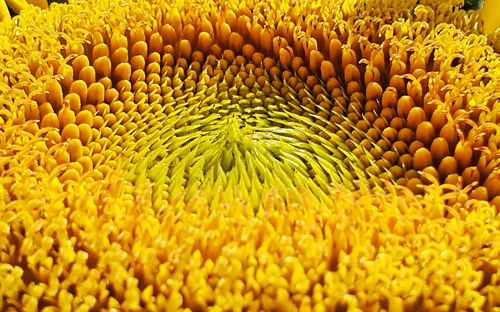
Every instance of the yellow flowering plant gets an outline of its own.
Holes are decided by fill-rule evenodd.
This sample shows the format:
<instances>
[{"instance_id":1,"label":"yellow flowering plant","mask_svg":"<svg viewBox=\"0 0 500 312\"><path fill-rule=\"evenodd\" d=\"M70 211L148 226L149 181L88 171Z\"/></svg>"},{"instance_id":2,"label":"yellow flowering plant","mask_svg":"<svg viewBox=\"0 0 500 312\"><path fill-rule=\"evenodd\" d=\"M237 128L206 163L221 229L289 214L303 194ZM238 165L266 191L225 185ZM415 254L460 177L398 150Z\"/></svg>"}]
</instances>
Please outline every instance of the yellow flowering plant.
<instances>
[{"instance_id":1,"label":"yellow flowering plant","mask_svg":"<svg viewBox=\"0 0 500 312\"><path fill-rule=\"evenodd\" d=\"M462 10L463 1L355 1L288 0L284 1L71 0L65 4L13 0L0 3L0 186L0 311L88 311L93 310L146 311L378 311L453 310L498 311L500 307L500 162L499 154L500 60L497 50L499 30L488 13ZM19 14L11 18L6 5Z\"/></svg>"}]
</instances>

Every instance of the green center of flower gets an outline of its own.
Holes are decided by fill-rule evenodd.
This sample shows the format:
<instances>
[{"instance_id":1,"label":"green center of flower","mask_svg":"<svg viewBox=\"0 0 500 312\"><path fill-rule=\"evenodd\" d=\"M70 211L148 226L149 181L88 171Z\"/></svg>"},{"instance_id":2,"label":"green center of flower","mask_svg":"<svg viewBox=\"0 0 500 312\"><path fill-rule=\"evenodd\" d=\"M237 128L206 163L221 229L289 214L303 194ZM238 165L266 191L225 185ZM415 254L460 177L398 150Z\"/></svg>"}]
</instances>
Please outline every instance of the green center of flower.
<instances>
[{"instance_id":1,"label":"green center of flower","mask_svg":"<svg viewBox=\"0 0 500 312\"><path fill-rule=\"evenodd\" d=\"M292 98L289 102L276 92L266 95L261 89L251 93L246 86L229 85L225 80L218 85L198 91L189 98L182 97L164 106L149 117L138 131L145 134L125 150L130 168L130 178L139 181L148 177L154 184L155 200L168 198L171 203L187 201L201 192L210 200L220 192L224 192L224 197L234 199L237 191L254 209L258 207L267 193L274 190L290 202L299 202L302 196L301 192L312 192L318 202L328 203L332 200L327 195L333 182L352 186L353 177L343 160L349 153L348 148L334 143L342 141L333 132L329 132L317 121L330 122L323 117L307 115L305 108ZM326 137L318 134L329 133Z\"/></svg>"}]
</instances>

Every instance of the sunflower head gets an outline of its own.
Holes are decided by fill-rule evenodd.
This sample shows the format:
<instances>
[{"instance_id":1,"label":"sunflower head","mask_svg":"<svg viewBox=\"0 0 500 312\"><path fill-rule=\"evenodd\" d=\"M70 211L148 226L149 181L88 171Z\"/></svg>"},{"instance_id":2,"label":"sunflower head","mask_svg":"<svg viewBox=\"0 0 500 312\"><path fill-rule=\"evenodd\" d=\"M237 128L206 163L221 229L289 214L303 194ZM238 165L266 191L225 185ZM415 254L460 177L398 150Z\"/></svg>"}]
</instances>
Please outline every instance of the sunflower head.
<instances>
[{"instance_id":1,"label":"sunflower head","mask_svg":"<svg viewBox=\"0 0 500 312\"><path fill-rule=\"evenodd\" d=\"M28 6L11 20L0 23L0 309L37 309L202 310L361 310L372 309L411 310L492 309L498 305L498 250L500 195L498 111L499 107L500 61L489 37L478 31L479 12L459 10L464 1L329 1L108 1L72 1L42 10Z\"/></svg>"}]
</instances>

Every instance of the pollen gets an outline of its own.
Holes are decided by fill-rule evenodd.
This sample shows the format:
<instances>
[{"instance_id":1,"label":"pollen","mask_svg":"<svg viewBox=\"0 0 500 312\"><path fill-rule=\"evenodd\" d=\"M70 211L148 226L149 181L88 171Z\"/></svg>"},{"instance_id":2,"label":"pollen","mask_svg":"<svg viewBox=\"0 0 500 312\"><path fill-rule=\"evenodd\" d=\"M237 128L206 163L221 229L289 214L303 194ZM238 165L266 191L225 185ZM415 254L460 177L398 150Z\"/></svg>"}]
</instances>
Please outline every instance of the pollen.
<instances>
[{"instance_id":1,"label":"pollen","mask_svg":"<svg viewBox=\"0 0 500 312\"><path fill-rule=\"evenodd\" d=\"M498 32L479 10L463 11L463 1L315 1L228 1L90 0L48 4L42 1L0 0L0 152L0 310L63 310L176 311L333 311L496 310L500 305L500 133L499 122L500 58L498 52ZM11 18L6 5L18 15Z\"/></svg>"}]
</instances>

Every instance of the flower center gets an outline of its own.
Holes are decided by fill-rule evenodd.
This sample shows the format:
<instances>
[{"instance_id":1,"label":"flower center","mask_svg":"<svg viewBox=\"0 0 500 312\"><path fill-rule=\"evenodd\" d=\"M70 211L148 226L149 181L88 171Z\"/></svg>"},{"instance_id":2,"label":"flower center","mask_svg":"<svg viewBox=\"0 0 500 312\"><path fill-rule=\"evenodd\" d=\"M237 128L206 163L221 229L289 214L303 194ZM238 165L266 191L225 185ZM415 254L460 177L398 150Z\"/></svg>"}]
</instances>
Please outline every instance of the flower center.
<instances>
[{"instance_id":1,"label":"flower center","mask_svg":"<svg viewBox=\"0 0 500 312\"><path fill-rule=\"evenodd\" d=\"M164 106L153 118L154 122L146 125L141 130L146 134L124 151L129 157L130 178L137 181L148 177L155 185L155 193L157 197L167 196L172 202L181 194L188 200L203 190L209 200L220 191L225 191L227 197L233 198L233 191L240 192L256 209L261 203L262 194L274 190L293 201L301 200L300 190L312 191L319 201L330 202L327 194L332 183L351 183L353 178L343 160L349 152L317 134L325 129L313 120L291 111L292 107L302 107L292 97L288 103L276 90L268 95L261 91L249 92L249 88L237 79L232 86L224 79L220 84L195 94L183 105L178 105L175 101ZM318 120L328 121L317 116Z\"/></svg>"},{"instance_id":2,"label":"flower center","mask_svg":"<svg viewBox=\"0 0 500 312\"><path fill-rule=\"evenodd\" d=\"M237 16L230 12L225 22L217 23L207 15L199 23L174 18L152 28L141 22L126 31L116 30L109 34L104 28L91 35L85 43L66 43L65 62L52 70L63 78L46 82L47 95L36 96L39 116L33 113L32 119L41 119L40 126L59 128L46 134L53 144L69 144L55 156L57 163L82 162L81 171L95 170L97 176L107 174L124 157L129 179L137 184L149 178L154 184L156 198L184 202L201 191L210 199L221 189L230 199L235 190L258 205L262 194L275 189L285 197L303 190L314 193L318 201L328 202L328 189L337 182L355 190L356 180L374 187L384 180L404 186L416 193L423 193L421 186L433 182L480 188L475 198L493 200L498 194L494 157L485 147L495 142L493 127L477 127L482 111L492 111L493 101L471 105L459 87L467 62L437 54L433 45L414 47L403 41L392 40L396 24L383 31L369 19L358 22L372 30L363 35L346 31L340 23L334 31L322 23L311 33L301 30L303 19L290 20L288 27L266 28L242 11ZM35 75L44 70L36 64L30 64ZM490 83L477 80L473 84Z\"/></svg>"}]
</instances>

